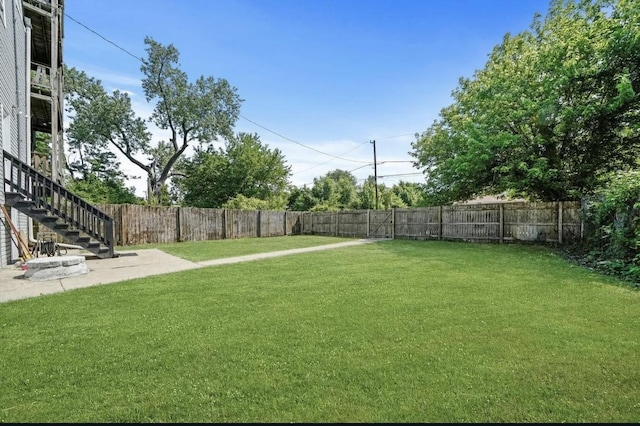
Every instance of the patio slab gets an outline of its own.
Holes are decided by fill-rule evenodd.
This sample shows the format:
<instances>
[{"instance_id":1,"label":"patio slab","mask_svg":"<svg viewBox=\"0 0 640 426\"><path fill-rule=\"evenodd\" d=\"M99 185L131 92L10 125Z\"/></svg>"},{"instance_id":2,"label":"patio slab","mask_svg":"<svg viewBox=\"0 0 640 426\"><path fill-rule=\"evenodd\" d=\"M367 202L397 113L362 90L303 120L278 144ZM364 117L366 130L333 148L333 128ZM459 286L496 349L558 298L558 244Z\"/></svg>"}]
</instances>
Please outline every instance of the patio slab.
<instances>
[{"instance_id":1,"label":"patio slab","mask_svg":"<svg viewBox=\"0 0 640 426\"><path fill-rule=\"evenodd\" d=\"M165 253L157 249L129 251L120 252L120 258L99 259L93 256L86 255L86 264L90 270L88 274L60 278L54 280L37 282L25 279L25 271L16 267L10 267L0 270L0 303L13 300L60 292L77 288L113 283L139 278L191 269L201 267L197 264Z\"/></svg>"}]
</instances>

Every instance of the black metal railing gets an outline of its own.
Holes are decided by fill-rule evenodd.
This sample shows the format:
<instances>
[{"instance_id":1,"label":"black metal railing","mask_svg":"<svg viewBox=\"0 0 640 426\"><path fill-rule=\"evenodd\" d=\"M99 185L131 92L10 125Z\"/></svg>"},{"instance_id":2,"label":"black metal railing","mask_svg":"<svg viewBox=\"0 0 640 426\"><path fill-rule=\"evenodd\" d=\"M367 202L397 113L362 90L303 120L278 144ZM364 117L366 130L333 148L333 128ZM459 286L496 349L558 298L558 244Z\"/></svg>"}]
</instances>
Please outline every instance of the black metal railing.
<instances>
[{"instance_id":1,"label":"black metal railing","mask_svg":"<svg viewBox=\"0 0 640 426\"><path fill-rule=\"evenodd\" d=\"M71 226L95 239L109 249L109 256L113 256L115 243L114 222L112 218L100 210L38 171L7 152L3 151L5 191L19 193L27 199L33 201L36 208L43 208L62 219Z\"/></svg>"}]
</instances>

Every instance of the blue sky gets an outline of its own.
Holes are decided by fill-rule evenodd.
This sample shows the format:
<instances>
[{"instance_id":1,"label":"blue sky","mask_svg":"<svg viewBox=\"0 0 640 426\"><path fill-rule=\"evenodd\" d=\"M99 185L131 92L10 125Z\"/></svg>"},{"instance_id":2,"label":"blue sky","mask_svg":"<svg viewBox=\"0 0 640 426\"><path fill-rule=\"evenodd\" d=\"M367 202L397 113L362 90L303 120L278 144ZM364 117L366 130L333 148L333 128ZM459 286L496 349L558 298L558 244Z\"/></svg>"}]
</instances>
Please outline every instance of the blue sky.
<instances>
[{"instance_id":1,"label":"blue sky","mask_svg":"<svg viewBox=\"0 0 640 426\"><path fill-rule=\"evenodd\" d=\"M460 77L471 77L474 71L483 68L489 54L507 32L514 34L528 29L536 12L546 14L549 0L134 0L66 0L65 5L64 62L102 80L105 88L129 91L138 114L147 118L153 107L145 102L140 86L140 62L80 25L76 20L136 56L145 57L143 38L149 36L164 44L172 44L179 50L181 67L193 80L201 75L228 79L244 100L240 113L263 128L241 117L236 124L235 131L256 132L270 148L280 148L292 169L292 184L311 184L314 178L337 168L349 170L362 181L373 172L373 150L369 140L376 140L379 182L391 185L400 180L420 182L425 178L410 164L409 151L416 132L424 131L437 117L440 109L451 103L451 95ZM306 148L268 131L264 127L317 150L349 160L338 159ZM141 196L146 186L143 179L130 182ZM123 161L124 170L140 175L139 170ZM166 138L166 134L153 130L155 140Z\"/></svg>"}]
</instances>

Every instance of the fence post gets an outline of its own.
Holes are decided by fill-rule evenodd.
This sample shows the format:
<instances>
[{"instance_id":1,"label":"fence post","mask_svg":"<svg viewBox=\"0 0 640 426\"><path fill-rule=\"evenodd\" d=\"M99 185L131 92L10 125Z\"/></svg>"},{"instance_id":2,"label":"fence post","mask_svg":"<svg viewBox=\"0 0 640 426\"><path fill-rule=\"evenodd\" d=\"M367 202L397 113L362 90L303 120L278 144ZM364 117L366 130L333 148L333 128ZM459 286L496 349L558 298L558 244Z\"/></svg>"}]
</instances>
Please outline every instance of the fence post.
<instances>
[{"instance_id":1,"label":"fence post","mask_svg":"<svg viewBox=\"0 0 640 426\"><path fill-rule=\"evenodd\" d=\"M257 237L261 237L261 210L258 210L257 213L257 227L256 231Z\"/></svg>"},{"instance_id":2,"label":"fence post","mask_svg":"<svg viewBox=\"0 0 640 426\"><path fill-rule=\"evenodd\" d=\"M442 215L443 207L441 206L439 206L438 220L439 228L438 235L438 239L441 240L443 239L443 213Z\"/></svg>"},{"instance_id":3,"label":"fence post","mask_svg":"<svg viewBox=\"0 0 640 426\"><path fill-rule=\"evenodd\" d=\"M559 200L558 205L558 240L559 244L563 244L563 202Z\"/></svg>"},{"instance_id":4,"label":"fence post","mask_svg":"<svg viewBox=\"0 0 640 426\"><path fill-rule=\"evenodd\" d=\"M129 208L129 204L124 204L120 210L121 212L121 235L122 245L124 246L128 245L128 242L127 237L129 233L124 231L128 229L128 223L126 222L126 218L128 218L129 212L128 213Z\"/></svg>"},{"instance_id":5,"label":"fence post","mask_svg":"<svg viewBox=\"0 0 640 426\"><path fill-rule=\"evenodd\" d=\"M176 242L181 242L181 234L182 234L181 230L181 226L180 213L181 209L180 207L176 207Z\"/></svg>"},{"instance_id":6,"label":"fence post","mask_svg":"<svg viewBox=\"0 0 640 426\"><path fill-rule=\"evenodd\" d=\"M366 238L369 238L370 234L370 209L367 209L366 224Z\"/></svg>"},{"instance_id":7,"label":"fence post","mask_svg":"<svg viewBox=\"0 0 640 426\"><path fill-rule=\"evenodd\" d=\"M284 214L284 228L283 233L285 237L287 234L287 212L285 209Z\"/></svg>"},{"instance_id":8,"label":"fence post","mask_svg":"<svg viewBox=\"0 0 640 426\"><path fill-rule=\"evenodd\" d=\"M302 212L300 218L301 218L301 222L300 235L304 235L304 223L305 213L307 212Z\"/></svg>"},{"instance_id":9,"label":"fence post","mask_svg":"<svg viewBox=\"0 0 640 426\"><path fill-rule=\"evenodd\" d=\"M123 245L123 223L122 204L114 212L113 217L114 221L118 221L114 224L115 228L116 236L115 235L116 240L119 245Z\"/></svg>"},{"instance_id":10,"label":"fence post","mask_svg":"<svg viewBox=\"0 0 640 426\"><path fill-rule=\"evenodd\" d=\"M313 212L311 212L311 219L310 234L313 235Z\"/></svg>"},{"instance_id":11,"label":"fence post","mask_svg":"<svg viewBox=\"0 0 640 426\"><path fill-rule=\"evenodd\" d=\"M266 236L269 237L271 236L271 215L270 211L267 211L267 229ZM261 212L261 217L262 215L262 210Z\"/></svg>"},{"instance_id":12,"label":"fence post","mask_svg":"<svg viewBox=\"0 0 640 426\"><path fill-rule=\"evenodd\" d=\"M222 235L222 239L227 239L227 210L225 209L223 209L222 214L222 231L223 229Z\"/></svg>"},{"instance_id":13,"label":"fence post","mask_svg":"<svg viewBox=\"0 0 640 426\"><path fill-rule=\"evenodd\" d=\"M391 238L392 240L395 239L395 224L396 208L394 207L392 207L391 228Z\"/></svg>"},{"instance_id":14,"label":"fence post","mask_svg":"<svg viewBox=\"0 0 640 426\"><path fill-rule=\"evenodd\" d=\"M499 208L499 243L503 244L504 240L504 205L500 203Z\"/></svg>"},{"instance_id":15,"label":"fence post","mask_svg":"<svg viewBox=\"0 0 640 426\"><path fill-rule=\"evenodd\" d=\"M337 238L338 234L339 213L337 210L335 213L335 235Z\"/></svg>"}]
</instances>

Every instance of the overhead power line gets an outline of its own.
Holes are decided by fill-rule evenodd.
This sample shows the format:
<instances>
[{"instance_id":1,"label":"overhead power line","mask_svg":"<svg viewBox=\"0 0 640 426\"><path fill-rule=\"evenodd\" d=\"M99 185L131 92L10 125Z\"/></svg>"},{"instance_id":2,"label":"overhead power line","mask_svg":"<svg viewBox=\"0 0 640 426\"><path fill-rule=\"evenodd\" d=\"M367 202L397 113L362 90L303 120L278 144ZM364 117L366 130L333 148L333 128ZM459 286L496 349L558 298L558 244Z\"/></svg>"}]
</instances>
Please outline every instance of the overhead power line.
<instances>
[{"instance_id":1,"label":"overhead power line","mask_svg":"<svg viewBox=\"0 0 640 426\"><path fill-rule=\"evenodd\" d=\"M348 171L346 172L350 173L357 170L361 169L368 166L372 166L374 164L370 163L365 165L364 165Z\"/></svg>"},{"instance_id":2,"label":"overhead power line","mask_svg":"<svg viewBox=\"0 0 640 426\"><path fill-rule=\"evenodd\" d=\"M347 171L347 173L351 173L352 172L363 168L368 166L372 166L373 164L374 163L370 163ZM309 182L301 185L302 186L310 185L314 183L315 182ZM358 181L361 180L365 180L368 178L363 178L365 179L358 179Z\"/></svg>"},{"instance_id":3,"label":"overhead power line","mask_svg":"<svg viewBox=\"0 0 640 426\"><path fill-rule=\"evenodd\" d=\"M313 169L320 166L329 163L335 159L330 159L309 168L292 174L293 175L299 174ZM378 140L392 139L409 135L413 135L413 133L406 133L400 135L384 137L385 138L375 138ZM341 156L348 153L360 148L362 144L363 145L371 141L364 141L355 147L338 155ZM414 162L409 160L403 161L390 160L386 161L379 162L376 164L393 163L410 163ZM372 164L374 163L369 163Z\"/></svg>"},{"instance_id":4,"label":"overhead power line","mask_svg":"<svg viewBox=\"0 0 640 426\"><path fill-rule=\"evenodd\" d=\"M354 160L345 158L324 152L314 148L306 145L287 137L264 126L239 114L240 117L265 130L291 142L306 148L324 155L329 156L335 159L339 159L345 161L353 162L358 163L368 163L370 162L359 160Z\"/></svg>"},{"instance_id":5,"label":"overhead power line","mask_svg":"<svg viewBox=\"0 0 640 426\"><path fill-rule=\"evenodd\" d=\"M376 140L380 140L393 139L406 136L415 135L415 131L414 133L408 133L400 135L384 137L382 138L375 138Z\"/></svg>"},{"instance_id":6,"label":"overhead power line","mask_svg":"<svg viewBox=\"0 0 640 426\"><path fill-rule=\"evenodd\" d=\"M297 172L296 173L292 173L292 176L298 174L306 172L320 166L328 163L335 160L332 158L330 159L325 161L308 168ZM366 141L359 144L355 147L351 149L340 154L338 155L341 156L348 153L360 148L360 147L365 144L369 142L367 141ZM361 166L363 167L358 167L358 169L364 167L366 166Z\"/></svg>"},{"instance_id":7,"label":"overhead power line","mask_svg":"<svg viewBox=\"0 0 640 426\"><path fill-rule=\"evenodd\" d=\"M304 144L275 131L240 114L239 117L273 134L293 143L318 153L331 157L333 159L324 162L295 174L307 171L336 159L350 162L366 164L353 170L357 170L373 163L371 163L366 161L350 159L328 153ZM65 12L64 15L65 16L92 33L112 45L144 64L144 60L106 37L71 16ZM377 138L379 140L392 139L416 134L414 133L406 133L400 135ZM409 161L385 161L377 163L378 164L400 162L411 162ZM343 155L356 149L361 145L358 146L342 154ZM361 143L363 144L369 141Z\"/></svg>"},{"instance_id":8,"label":"overhead power line","mask_svg":"<svg viewBox=\"0 0 640 426\"><path fill-rule=\"evenodd\" d=\"M333 158L356 163L368 163L365 161L348 159L327 153L306 145L287 137L264 126L240 114L239 115L240 117L265 130L291 142L316 152ZM99 37L109 43L136 59L144 63L144 60L112 41L87 26L66 13L64 15L81 26Z\"/></svg>"},{"instance_id":9,"label":"overhead power line","mask_svg":"<svg viewBox=\"0 0 640 426\"><path fill-rule=\"evenodd\" d=\"M131 56L136 59L142 62L144 62L144 60L120 46L114 42L108 39L100 34L79 21L75 19L66 13L64 13L64 17L65 16L83 27L114 46Z\"/></svg>"},{"instance_id":10,"label":"overhead power line","mask_svg":"<svg viewBox=\"0 0 640 426\"><path fill-rule=\"evenodd\" d=\"M387 178L392 177L409 176L420 175L424 174L420 172L418 173L411 173L393 174L381 176L378 176L378 178Z\"/></svg>"}]
</instances>

